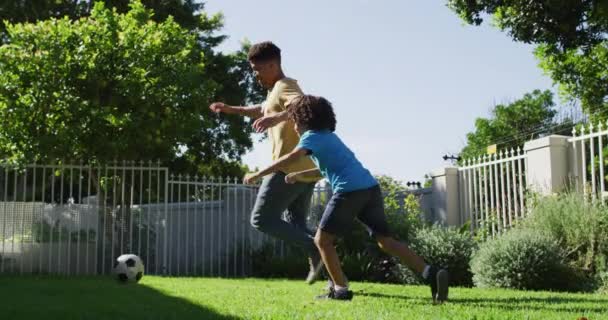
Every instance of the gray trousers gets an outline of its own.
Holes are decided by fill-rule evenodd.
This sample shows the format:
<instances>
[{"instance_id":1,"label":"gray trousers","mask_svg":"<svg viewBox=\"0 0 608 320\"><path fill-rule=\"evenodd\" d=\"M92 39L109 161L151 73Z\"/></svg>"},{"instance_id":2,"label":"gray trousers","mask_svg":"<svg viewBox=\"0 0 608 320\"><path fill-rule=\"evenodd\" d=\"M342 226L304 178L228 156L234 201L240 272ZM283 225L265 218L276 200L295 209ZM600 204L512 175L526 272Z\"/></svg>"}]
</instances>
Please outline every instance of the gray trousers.
<instances>
[{"instance_id":1,"label":"gray trousers","mask_svg":"<svg viewBox=\"0 0 608 320\"><path fill-rule=\"evenodd\" d=\"M307 216L310 210L310 204L314 189L314 183L304 183L298 182L294 184L288 184L284 182L285 174L281 172L277 172L267 176L262 181L251 216L251 225L256 229L277 238L285 241L289 244L294 244L312 253L317 251L314 241L314 233L307 228L306 221ZM282 215L287 209L286 220L282 220Z\"/></svg>"}]
</instances>

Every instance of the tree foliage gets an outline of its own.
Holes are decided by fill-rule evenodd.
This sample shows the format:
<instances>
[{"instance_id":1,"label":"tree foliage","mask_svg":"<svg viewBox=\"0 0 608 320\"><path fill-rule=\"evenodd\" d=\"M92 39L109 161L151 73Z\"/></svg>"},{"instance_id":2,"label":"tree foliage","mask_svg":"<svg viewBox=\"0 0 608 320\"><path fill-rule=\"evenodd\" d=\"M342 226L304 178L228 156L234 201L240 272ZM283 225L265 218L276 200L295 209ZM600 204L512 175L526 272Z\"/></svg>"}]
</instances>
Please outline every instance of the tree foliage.
<instances>
[{"instance_id":1,"label":"tree foliage","mask_svg":"<svg viewBox=\"0 0 608 320\"><path fill-rule=\"evenodd\" d=\"M495 26L508 33L515 41L538 45L536 54L544 71L558 84L564 97L573 100L580 100L583 109L595 119L608 119L608 1L601 0L448 0L447 5L467 23L480 26L486 16L491 16Z\"/></svg>"},{"instance_id":2,"label":"tree foliage","mask_svg":"<svg viewBox=\"0 0 608 320\"><path fill-rule=\"evenodd\" d=\"M18 162L75 160L107 162L115 159L138 160L159 159L179 172L239 175L242 169L237 161L252 146L250 125L246 119L235 117L217 117L206 109L210 102L221 99L234 104L243 104L260 98L260 92L252 76L243 51L229 55L213 52L224 37L214 35L222 25L222 16L209 17L200 11L190 21L184 13L179 24L167 9L159 15L138 1L132 1L127 12L121 5L125 1L107 1L121 8L111 10L101 2L95 4L86 17L88 3L79 4L80 10L59 0L78 14L57 19L53 18L33 23L6 23L6 43L0 47L0 156ZM46 18L43 13L21 19ZM170 1L156 1L157 5L164 4L168 10ZM84 17L75 19L81 13ZM184 28L190 24L197 26Z\"/></svg>"},{"instance_id":3,"label":"tree foliage","mask_svg":"<svg viewBox=\"0 0 608 320\"><path fill-rule=\"evenodd\" d=\"M475 131L471 132L467 134L467 143L459 155L464 159L471 159L485 154L488 146L498 144L499 150L509 150L512 148L522 147L525 142L534 138L534 132L551 125L556 112L553 108L554 105L551 91L544 91L536 90L531 93L525 94L524 97L508 104L499 104L494 107L490 118L477 118L475 122Z\"/></svg>"}]
</instances>

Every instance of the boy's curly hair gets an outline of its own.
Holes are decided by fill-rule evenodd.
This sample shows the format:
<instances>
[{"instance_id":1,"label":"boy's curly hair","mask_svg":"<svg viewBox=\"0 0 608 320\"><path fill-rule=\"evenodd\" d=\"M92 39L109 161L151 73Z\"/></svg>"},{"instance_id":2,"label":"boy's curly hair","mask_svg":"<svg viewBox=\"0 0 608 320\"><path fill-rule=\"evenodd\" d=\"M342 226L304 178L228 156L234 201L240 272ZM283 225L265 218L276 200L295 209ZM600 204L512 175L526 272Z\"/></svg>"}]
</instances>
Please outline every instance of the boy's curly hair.
<instances>
[{"instance_id":1,"label":"boy's curly hair","mask_svg":"<svg viewBox=\"0 0 608 320\"><path fill-rule=\"evenodd\" d=\"M308 130L329 130L334 133L336 127L336 120L332 105L328 100L320 96L306 95L295 97L288 105L288 118L292 121Z\"/></svg>"},{"instance_id":2,"label":"boy's curly hair","mask_svg":"<svg viewBox=\"0 0 608 320\"><path fill-rule=\"evenodd\" d=\"M257 43L250 47L248 54L248 61L255 62L267 62L272 60L281 61L281 50L273 43L269 41Z\"/></svg>"}]
</instances>

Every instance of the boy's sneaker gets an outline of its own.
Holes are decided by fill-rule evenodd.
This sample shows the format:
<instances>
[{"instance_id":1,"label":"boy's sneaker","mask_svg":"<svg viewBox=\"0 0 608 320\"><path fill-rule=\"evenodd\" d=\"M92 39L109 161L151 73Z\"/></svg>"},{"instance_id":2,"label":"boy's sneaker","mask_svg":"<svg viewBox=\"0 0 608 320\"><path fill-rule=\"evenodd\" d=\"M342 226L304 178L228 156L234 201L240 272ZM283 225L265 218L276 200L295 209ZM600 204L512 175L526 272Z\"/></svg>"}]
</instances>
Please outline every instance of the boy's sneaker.
<instances>
[{"instance_id":1,"label":"boy's sneaker","mask_svg":"<svg viewBox=\"0 0 608 320\"><path fill-rule=\"evenodd\" d=\"M339 300L343 300L347 301L352 300L353 296L353 292L349 290L344 290L336 291L333 287L331 288L330 288L328 293L316 297L316 299L326 299Z\"/></svg>"},{"instance_id":2,"label":"boy's sneaker","mask_svg":"<svg viewBox=\"0 0 608 320\"><path fill-rule=\"evenodd\" d=\"M325 290L329 292L331 290L334 288L334 284L331 278L329 278L327 284L325 288Z\"/></svg>"},{"instance_id":3,"label":"boy's sneaker","mask_svg":"<svg viewBox=\"0 0 608 320\"><path fill-rule=\"evenodd\" d=\"M321 271L324 265L320 255L316 250L308 259L310 268L305 282L311 285L316 282Z\"/></svg>"},{"instance_id":4,"label":"boy's sneaker","mask_svg":"<svg viewBox=\"0 0 608 320\"><path fill-rule=\"evenodd\" d=\"M444 269L438 269L432 265L429 270L428 278L426 280L429 285L430 285L432 294L433 302L436 303L442 303L448 299L449 283L449 278L448 271Z\"/></svg>"}]
</instances>

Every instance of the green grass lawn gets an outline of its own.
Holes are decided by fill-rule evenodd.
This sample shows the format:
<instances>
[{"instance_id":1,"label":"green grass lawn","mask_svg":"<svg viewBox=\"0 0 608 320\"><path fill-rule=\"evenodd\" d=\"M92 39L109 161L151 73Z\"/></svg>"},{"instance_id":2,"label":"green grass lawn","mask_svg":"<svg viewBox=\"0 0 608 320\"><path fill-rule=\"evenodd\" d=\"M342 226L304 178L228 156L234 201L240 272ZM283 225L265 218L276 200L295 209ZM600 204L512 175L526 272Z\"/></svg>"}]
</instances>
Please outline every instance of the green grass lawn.
<instances>
[{"instance_id":1,"label":"green grass lawn","mask_svg":"<svg viewBox=\"0 0 608 320\"><path fill-rule=\"evenodd\" d=\"M5 277L0 277L0 319L38 320L55 319L212 319L518 319L564 319L575 320L583 316L590 320L608 319L608 295L583 294L454 288L450 292L450 301L442 305L431 305L428 287L357 283L350 284L356 295L352 302L330 301L315 301L314 296L322 292L324 282L309 286L302 281L247 279L173 278L147 276L137 285L122 285L107 277L68 278L48 277Z\"/></svg>"}]
</instances>

